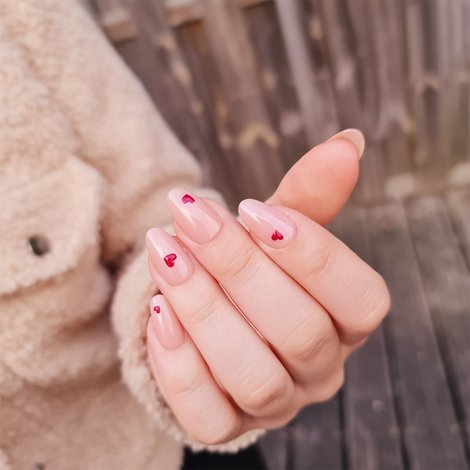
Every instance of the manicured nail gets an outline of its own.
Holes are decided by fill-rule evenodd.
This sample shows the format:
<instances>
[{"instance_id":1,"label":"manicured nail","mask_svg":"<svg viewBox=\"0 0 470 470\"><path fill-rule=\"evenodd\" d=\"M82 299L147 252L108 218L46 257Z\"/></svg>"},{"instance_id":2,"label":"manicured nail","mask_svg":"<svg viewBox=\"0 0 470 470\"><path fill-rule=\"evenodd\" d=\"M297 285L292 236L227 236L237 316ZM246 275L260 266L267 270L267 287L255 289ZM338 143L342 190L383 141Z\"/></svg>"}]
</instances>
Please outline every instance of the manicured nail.
<instances>
[{"instance_id":1,"label":"manicured nail","mask_svg":"<svg viewBox=\"0 0 470 470\"><path fill-rule=\"evenodd\" d=\"M168 205L174 219L178 225L190 239L199 244L203 244L208 242L214 238L220 230L222 225L220 218L210 206L202 199L181 189L175 188L168 193Z\"/></svg>"},{"instance_id":2,"label":"manicured nail","mask_svg":"<svg viewBox=\"0 0 470 470\"><path fill-rule=\"evenodd\" d=\"M147 232L146 239L146 243L151 262L157 271L163 278L167 282L172 285L178 284L186 280L191 274L194 268L193 263L184 249L175 239L162 229L152 228Z\"/></svg>"},{"instance_id":3,"label":"manicured nail","mask_svg":"<svg viewBox=\"0 0 470 470\"><path fill-rule=\"evenodd\" d=\"M296 228L292 219L279 209L256 200L246 199L240 203L239 208L240 217L252 233L261 240L265 244L274 248L281 248L287 245L294 239L296 232Z\"/></svg>"},{"instance_id":4,"label":"manicured nail","mask_svg":"<svg viewBox=\"0 0 470 470\"><path fill-rule=\"evenodd\" d=\"M168 301L163 295L159 294L151 298L150 309L151 307L150 319L153 329L161 345L168 350L175 349L181 346L185 339L185 333L184 329Z\"/></svg>"},{"instance_id":5,"label":"manicured nail","mask_svg":"<svg viewBox=\"0 0 470 470\"><path fill-rule=\"evenodd\" d=\"M344 139L352 143L356 148L360 159L364 153L365 145L365 139L363 133L357 129L351 128L350 129L346 129L336 134L327 140L329 141L337 139Z\"/></svg>"}]
</instances>

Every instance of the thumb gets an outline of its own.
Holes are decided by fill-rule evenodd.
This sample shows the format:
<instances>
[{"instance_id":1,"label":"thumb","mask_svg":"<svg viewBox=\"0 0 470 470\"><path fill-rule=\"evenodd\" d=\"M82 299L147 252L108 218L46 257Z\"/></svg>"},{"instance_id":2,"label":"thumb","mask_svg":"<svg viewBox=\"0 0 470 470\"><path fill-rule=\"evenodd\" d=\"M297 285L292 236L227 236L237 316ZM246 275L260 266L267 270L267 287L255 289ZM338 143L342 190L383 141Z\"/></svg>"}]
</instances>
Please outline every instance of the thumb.
<instances>
[{"instance_id":1,"label":"thumb","mask_svg":"<svg viewBox=\"0 0 470 470\"><path fill-rule=\"evenodd\" d=\"M365 144L364 138L361 132L355 129L347 129L334 136L325 142L313 148L302 157L288 172L284 177L275 192L266 202L287 206L300 212L321 224L325 224L332 220L337 215L348 199L357 181L359 173L359 161L362 155Z\"/></svg>"}]
</instances>

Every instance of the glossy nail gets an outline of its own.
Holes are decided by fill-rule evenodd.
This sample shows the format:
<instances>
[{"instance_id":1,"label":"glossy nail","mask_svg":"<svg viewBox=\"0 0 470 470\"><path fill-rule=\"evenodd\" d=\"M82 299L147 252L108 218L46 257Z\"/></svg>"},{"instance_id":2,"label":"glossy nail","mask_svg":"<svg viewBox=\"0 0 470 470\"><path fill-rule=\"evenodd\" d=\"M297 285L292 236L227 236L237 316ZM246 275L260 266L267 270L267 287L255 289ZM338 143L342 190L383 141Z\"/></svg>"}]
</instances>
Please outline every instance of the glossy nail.
<instances>
[{"instance_id":1,"label":"glossy nail","mask_svg":"<svg viewBox=\"0 0 470 470\"><path fill-rule=\"evenodd\" d=\"M194 268L192 261L182 246L178 243L176 239L163 230L156 228L152 228L147 232L146 243L151 262L157 271L163 278L167 282L172 285L180 284L190 276Z\"/></svg>"},{"instance_id":2,"label":"glossy nail","mask_svg":"<svg viewBox=\"0 0 470 470\"><path fill-rule=\"evenodd\" d=\"M240 217L252 233L265 244L274 248L281 248L286 246L295 238L296 228L292 219L279 209L256 200L246 199L240 203L239 208Z\"/></svg>"},{"instance_id":3,"label":"glossy nail","mask_svg":"<svg viewBox=\"0 0 470 470\"><path fill-rule=\"evenodd\" d=\"M336 134L327 140L329 141L337 139L343 139L348 141L352 143L356 148L360 159L364 153L365 145L365 139L363 133L357 129L352 128L346 129Z\"/></svg>"},{"instance_id":4,"label":"glossy nail","mask_svg":"<svg viewBox=\"0 0 470 470\"><path fill-rule=\"evenodd\" d=\"M175 349L181 346L185 339L185 333L184 329L168 301L163 295L159 294L151 298L150 309L151 309L150 320L153 330L163 348L169 350Z\"/></svg>"},{"instance_id":5,"label":"glossy nail","mask_svg":"<svg viewBox=\"0 0 470 470\"><path fill-rule=\"evenodd\" d=\"M175 221L178 225L190 239L199 244L203 244L208 242L214 238L220 230L222 225L220 218L210 206L202 199L195 195L181 189L175 188L168 193L168 205L171 213Z\"/></svg>"}]
</instances>

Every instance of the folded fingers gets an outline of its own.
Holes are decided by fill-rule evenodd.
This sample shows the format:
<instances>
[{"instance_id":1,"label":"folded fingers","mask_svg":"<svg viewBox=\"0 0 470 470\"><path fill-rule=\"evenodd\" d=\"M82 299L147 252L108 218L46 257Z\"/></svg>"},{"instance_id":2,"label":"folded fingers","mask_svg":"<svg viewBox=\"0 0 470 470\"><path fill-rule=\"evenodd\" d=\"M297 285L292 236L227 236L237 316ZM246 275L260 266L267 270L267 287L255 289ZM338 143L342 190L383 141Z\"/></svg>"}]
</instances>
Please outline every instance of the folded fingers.
<instances>
[{"instance_id":1,"label":"folded fingers","mask_svg":"<svg viewBox=\"0 0 470 470\"><path fill-rule=\"evenodd\" d=\"M293 400L295 389L292 379L282 364L263 340L240 313L209 273L191 256L186 251L176 239L160 229L151 229L146 237L149 251L151 273L169 302L212 373L241 409L254 416L268 416L285 411Z\"/></svg>"},{"instance_id":2,"label":"folded fingers","mask_svg":"<svg viewBox=\"0 0 470 470\"><path fill-rule=\"evenodd\" d=\"M175 229L178 237L211 275L224 289L243 314L267 341L297 383L303 384L323 382L331 374L331 370L340 364L340 344L334 324L325 309L282 269L265 254L250 237L246 230L239 224L231 214L222 207L181 190L172 190L169 195L169 205L175 221Z\"/></svg>"},{"instance_id":3,"label":"folded fingers","mask_svg":"<svg viewBox=\"0 0 470 470\"><path fill-rule=\"evenodd\" d=\"M390 297L383 278L337 238L324 228L298 212L288 208L272 206L253 200L244 200L239 207L240 216L249 229L253 238L268 256L315 298L329 313L336 323L343 341L349 345L356 345L365 339L381 322L389 309Z\"/></svg>"}]
</instances>

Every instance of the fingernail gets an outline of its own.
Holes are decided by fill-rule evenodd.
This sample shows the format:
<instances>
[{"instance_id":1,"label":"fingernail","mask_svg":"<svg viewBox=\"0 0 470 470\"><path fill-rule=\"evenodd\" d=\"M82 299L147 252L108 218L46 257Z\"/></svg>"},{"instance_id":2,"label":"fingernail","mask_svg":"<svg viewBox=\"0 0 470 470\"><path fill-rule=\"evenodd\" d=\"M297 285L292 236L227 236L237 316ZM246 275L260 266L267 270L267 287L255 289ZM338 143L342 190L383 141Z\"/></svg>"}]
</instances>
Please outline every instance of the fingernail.
<instances>
[{"instance_id":1,"label":"fingernail","mask_svg":"<svg viewBox=\"0 0 470 470\"><path fill-rule=\"evenodd\" d=\"M351 128L350 129L346 129L336 134L327 140L329 141L337 139L344 139L352 143L356 148L360 159L364 153L365 145L365 139L363 133L357 129Z\"/></svg>"},{"instance_id":2,"label":"fingernail","mask_svg":"<svg viewBox=\"0 0 470 470\"><path fill-rule=\"evenodd\" d=\"M251 232L265 244L274 248L281 248L287 245L294 239L296 232L296 228L292 219L279 209L256 200L246 199L239 204L239 212L240 216Z\"/></svg>"},{"instance_id":3,"label":"fingernail","mask_svg":"<svg viewBox=\"0 0 470 470\"><path fill-rule=\"evenodd\" d=\"M168 301L163 295L158 294L151 299L150 307L151 309L150 321L153 327L153 329L161 345L168 350L175 349L181 346L185 339L185 333L184 329Z\"/></svg>"},{"instance_id":4,"label":"fingernail","mask_svg":"<svg viewBox=\"0 0 470 470\"><path fill-rule=\"evenodd\" d=\"M146 239L146 244L152 264L165 281L172 285L175 285L183 282L190 276L193 270L193 263L184 249L175 239L162 229L152 228L147 232Z\"/></svg>"},{"instance_id":5,"label":"fingernail","mask_svg":"<svg viewBox=\"0 0 470 470\"><path fill-rule=\"evenodd\" d=\"M175 188L169 192L168 197L169 209L174 219L179 226L190 239L199 244L203 244L208 242L214 238L221 229L222 223L219 217L211 207L202 199L181 189Z\"/></svg>"}]
</instances>

